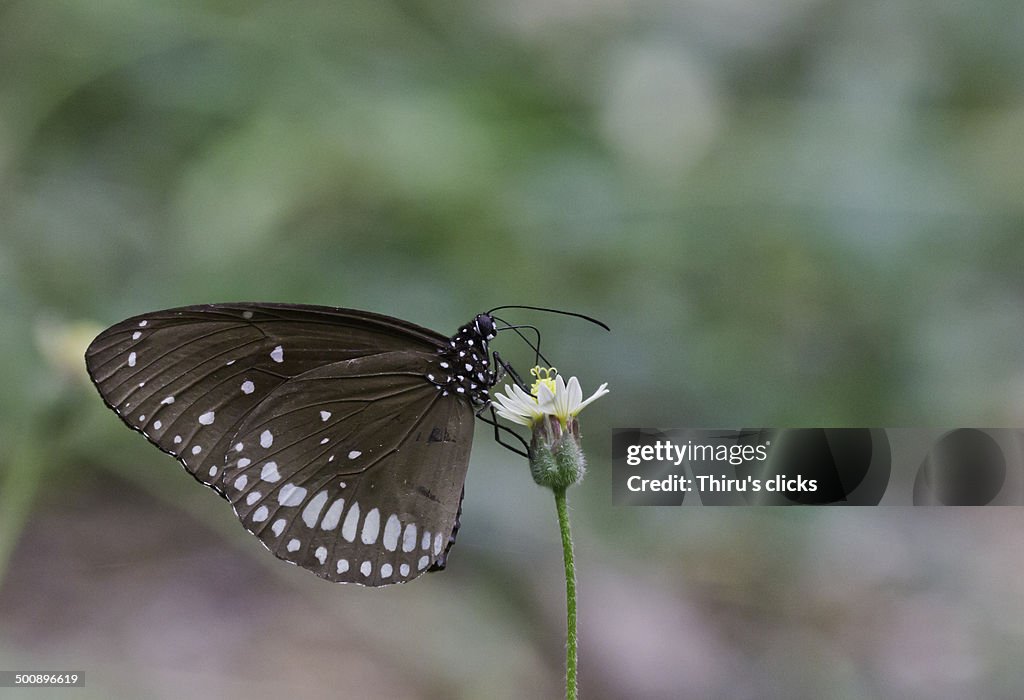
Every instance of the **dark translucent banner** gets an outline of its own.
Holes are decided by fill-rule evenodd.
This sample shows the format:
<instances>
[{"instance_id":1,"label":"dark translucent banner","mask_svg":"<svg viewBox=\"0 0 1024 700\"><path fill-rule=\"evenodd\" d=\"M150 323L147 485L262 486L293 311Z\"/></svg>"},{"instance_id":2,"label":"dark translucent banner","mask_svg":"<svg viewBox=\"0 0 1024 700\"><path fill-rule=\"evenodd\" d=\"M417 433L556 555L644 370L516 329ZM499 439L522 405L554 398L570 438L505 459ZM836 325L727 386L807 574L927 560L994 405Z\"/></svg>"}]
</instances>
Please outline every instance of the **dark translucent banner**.
<instances>
[{"instance_id":1,"label":"dark translucent banner","mask_svg":"<svg viewBox=\"0 0 1024 700\"><path fill-rule=\"evenodd\" d=\"M950 429L880 428L758 428L750 429L613 429L613 503L617 505L928 505L967 506L1024 504L1024 430L967 428Z\"/></svg>"}]
</instances>

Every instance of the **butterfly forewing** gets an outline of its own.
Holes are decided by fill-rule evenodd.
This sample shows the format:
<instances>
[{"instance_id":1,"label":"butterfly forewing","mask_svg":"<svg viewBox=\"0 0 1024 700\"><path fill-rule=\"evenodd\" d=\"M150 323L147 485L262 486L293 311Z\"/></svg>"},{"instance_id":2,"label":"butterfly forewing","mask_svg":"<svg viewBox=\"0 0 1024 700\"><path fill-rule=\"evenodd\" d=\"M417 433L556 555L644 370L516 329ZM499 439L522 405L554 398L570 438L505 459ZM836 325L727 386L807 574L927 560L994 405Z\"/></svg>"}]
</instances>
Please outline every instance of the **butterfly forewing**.
<instances>
[{"instance_id":1,"label":"butterfly forewing","mask_svg":"<svg viewBox=\"0 0 1024 700\"><path fill-rule=\"evenodd\" d=\"M282 385L248 415L235 436L221 486L243 524L279 558L296 563L324 578L376 586L408 581L434 565L447 547L456 521L471 446L474 415L469 403L453 395L444 396L424 377L438 370L438 356L408 351L386 353L335 363L304 374Z\"/></svg>"},{"instance_id":2,"label":"butterfly forewing","mask_svg":"<svg viewBox=\"0 0 1024 700\"><path fill-rule=\"evenodd\" d=\"M179 458L193 476L216 487L232 437L244 417L279 386L291 378L327 364L389 350L412 349L432 353L448 340L439 334L397 319L359 311L308 306L240 303L184 307L139 316L110 327L93 341L86 353L87 369L105 401L131 427L141 432L159 448Z\"/></svg>"}]
</instances>

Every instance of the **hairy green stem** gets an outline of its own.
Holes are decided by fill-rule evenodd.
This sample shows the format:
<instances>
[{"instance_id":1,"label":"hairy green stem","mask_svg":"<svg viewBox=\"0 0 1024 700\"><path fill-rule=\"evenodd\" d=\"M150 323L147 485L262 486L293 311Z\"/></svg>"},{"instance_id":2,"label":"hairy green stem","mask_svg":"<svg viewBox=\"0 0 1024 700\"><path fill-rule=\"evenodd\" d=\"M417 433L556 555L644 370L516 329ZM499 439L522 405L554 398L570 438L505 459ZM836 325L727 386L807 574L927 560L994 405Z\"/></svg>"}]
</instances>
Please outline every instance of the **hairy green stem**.
<instances>
[{"instance_id":1,"label":"hairy green stem","mask_svg":"<svg viewBox=\"0 0 1024 700\"><path fill-rule=\"evenodd\" d=\"M577 609L575 568L573 552L573 546L570 528L565 487L553 489L557 509L562 542L565 570L567 610L566 674L566 694L567 700L574 700L578 697L577 682Z\"/></svg>"}]
</instances>

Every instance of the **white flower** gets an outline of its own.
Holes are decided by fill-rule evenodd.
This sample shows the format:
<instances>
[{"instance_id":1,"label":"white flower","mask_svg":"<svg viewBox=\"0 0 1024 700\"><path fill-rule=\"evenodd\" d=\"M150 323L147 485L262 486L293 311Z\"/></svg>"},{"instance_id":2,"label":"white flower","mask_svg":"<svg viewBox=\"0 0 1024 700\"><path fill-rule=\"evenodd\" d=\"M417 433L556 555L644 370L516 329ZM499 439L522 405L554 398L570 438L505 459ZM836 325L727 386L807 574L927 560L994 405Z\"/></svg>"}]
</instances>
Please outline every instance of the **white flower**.
<instances>
[{"instance_id":1,"label":"white flower","mask_svg":"<svg viewBox=\"0 0 1024 700\"><path fill-rule=\"evenodd\" d=\"M545 415L540 408L536 399L517 385L513 384L506 391L506 395L499 392L494 395L496 413L503 418L515 423L527 426L531 426Z\"/></svg>"},{"instance_id":2,"label":"white flower","mask_svg":"<svg viewBox=\"0 0 1024 700\"><path fill-rule=\"evenodd\" d=\"M573 375L566 384L561 376L556 376L554 382L553 392L546 383L540 383L537 399L538 405L545 414L557 417L563 427L569 419L577 416L583 408L602 396L608 394L607 383L603 383L591 396L584 400L583 393L577 378Z\"/></svg>"},{"instance_id":3,"label":"white flower","mask_svg":"<svg viewBox=\"0 0 1024 700\"><path fill-rule=\"evenodd\" d=\"M566 383L561 376L556 376L557 370L553 368L534 367L531 372L538 380L531 386L534 395L529 394L517 385L513 384L507 389L505 394L498 392L494 397L497 404L495 411L502 417L515 423L531 427L546 416L556 416L564 427L568 420L577 416L583 408L598 398L608 393L607 383L602 384L595 393L585 400L578 379L574 376Z\"/></svg>"}]
</instances>

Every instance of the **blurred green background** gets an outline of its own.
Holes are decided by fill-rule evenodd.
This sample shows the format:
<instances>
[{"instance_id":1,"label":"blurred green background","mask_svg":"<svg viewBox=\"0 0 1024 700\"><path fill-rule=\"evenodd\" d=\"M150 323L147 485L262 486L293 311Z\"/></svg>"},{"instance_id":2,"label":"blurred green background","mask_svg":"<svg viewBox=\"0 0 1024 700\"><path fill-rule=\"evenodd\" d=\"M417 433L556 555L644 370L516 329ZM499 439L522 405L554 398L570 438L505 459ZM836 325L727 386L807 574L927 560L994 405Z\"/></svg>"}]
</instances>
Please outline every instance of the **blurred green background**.
<instances>
[{"instance_id":1,"label":"blurred green background","mask_svg":"<svg viewBox=\"0 0 1024 700\"><path fill-rule=\"evenodd\" d=\"M227 505L116 420L86 381L81 351L97 330L136 313L184 304L241 300L317 303L374 310L450 333L480 310L501 304L536 304L589 312L612 325L612 334L573 320L524 312L515 318L541 324L549 357L591 391L604 380L613 391L583 415L591 473L571 494L580 569L581 691L588 698L1018 698L1024 691L1024 510L612 508L609 458L610 428L756 425L1019 426L1024 418L1024 10L1019 2L796 0L595 0L291 2L166 0L17 0L0 4L0 669L85 671L88 687L75 697L313 697L489 698L556 697L562 692L563 582L553 503L530 479L525 463L477 433L459 540L446 572L383 591L332 585L274 559L237 524ZM528 364L519 344L503 337L497 347Z\"/></svg>"}]
</instances>

